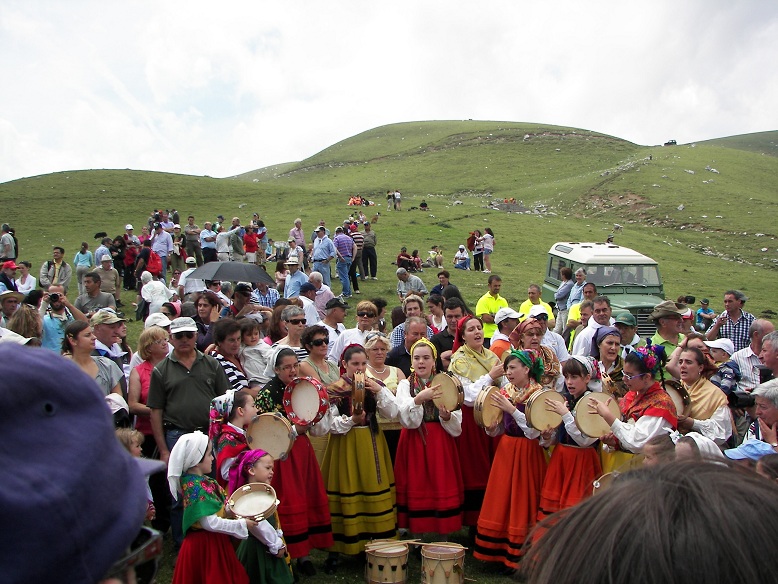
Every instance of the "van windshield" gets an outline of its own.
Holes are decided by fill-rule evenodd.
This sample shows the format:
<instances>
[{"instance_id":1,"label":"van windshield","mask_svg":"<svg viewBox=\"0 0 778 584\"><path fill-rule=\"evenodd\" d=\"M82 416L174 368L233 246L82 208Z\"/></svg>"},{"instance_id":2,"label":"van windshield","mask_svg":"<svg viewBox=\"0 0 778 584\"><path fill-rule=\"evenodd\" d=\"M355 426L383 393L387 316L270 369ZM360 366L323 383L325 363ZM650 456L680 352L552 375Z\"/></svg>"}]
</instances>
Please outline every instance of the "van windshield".
<instances>
[{"instance_id":1,"label":"van windshield","mask_svg":"<svg viewBox=\"0 0 778 584\"><path fill-rule=\"evenodd\" d=\"M620 285L659 286L660 282L657 266L653 265L596 265L585 267L587 273L586 280L599 286Z\"/></svg>"}]
</instances>

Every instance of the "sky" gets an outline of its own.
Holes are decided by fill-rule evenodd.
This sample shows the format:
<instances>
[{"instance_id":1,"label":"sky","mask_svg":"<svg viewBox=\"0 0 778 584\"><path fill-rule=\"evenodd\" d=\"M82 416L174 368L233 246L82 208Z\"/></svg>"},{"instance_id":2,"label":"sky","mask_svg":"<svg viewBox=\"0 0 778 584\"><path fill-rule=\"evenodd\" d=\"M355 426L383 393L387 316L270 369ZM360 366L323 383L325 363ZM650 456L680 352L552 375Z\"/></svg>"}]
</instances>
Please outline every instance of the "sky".
<instances>
[{"instance_id":1,"label":"sky","mask_svg":"<svg viewBox=\"0 0 778 584\"><path fill-rule=\"evenodd\" d=\"M474 119L556 124L601 132L642 144L657 144L672 138L684 143L738 134L778 129L778 3L770 0L543 1L495 0L477 2L407 1L384 3L347 0L334 1L231 2L3 0L0 4L0 70L6 80L0 90L0 182L57 171L102 168L126 168L225 177L279 163L302 160L339 141L381 125L418 120Z\"/></svg>"}]
</instances>

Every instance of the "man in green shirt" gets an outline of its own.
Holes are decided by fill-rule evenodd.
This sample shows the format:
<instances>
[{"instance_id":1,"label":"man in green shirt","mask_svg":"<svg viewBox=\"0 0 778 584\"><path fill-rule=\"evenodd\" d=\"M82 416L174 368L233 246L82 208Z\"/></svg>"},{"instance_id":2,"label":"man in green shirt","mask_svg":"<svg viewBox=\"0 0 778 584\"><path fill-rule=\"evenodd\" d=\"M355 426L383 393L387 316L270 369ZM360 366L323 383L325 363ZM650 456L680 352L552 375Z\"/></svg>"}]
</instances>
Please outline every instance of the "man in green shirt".
<instances>
[{"instance_id":1,"label":"man in green shirt","mask_svg":"<svg viewBox=\"0 0 778 584\"><path fill-rule=\"evenodd\" d=\"M507 300L499 295L501 284L501 279L499 275L493 274L488 277L488 292L479 299L476 306L476 316L482 320L483 324L484 342L484 346L488 347L491 342L491 338L497 329L494 319L497 312L500 308L507 308L508 304Z\"/></svg>"}]
</instances>

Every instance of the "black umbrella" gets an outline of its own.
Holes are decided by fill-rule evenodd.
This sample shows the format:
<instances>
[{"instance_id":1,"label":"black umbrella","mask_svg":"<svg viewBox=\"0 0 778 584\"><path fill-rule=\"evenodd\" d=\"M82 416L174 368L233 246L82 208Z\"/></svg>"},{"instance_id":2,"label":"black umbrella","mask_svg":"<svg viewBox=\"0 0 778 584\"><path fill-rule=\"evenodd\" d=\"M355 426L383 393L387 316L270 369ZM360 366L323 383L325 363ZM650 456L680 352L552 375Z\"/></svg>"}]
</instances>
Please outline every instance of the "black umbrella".
<instances>
[{"instance_id":1,"label":"black umbrella","mask_svg":"<svg viewBox=\"0 0 778 584\"><path fill-rule=\"evenodd\" d=\"M195 269L192 273L187 276L189 278L207 280L219 280L239 282L248 282L253 283L264 282L270 286L275 286L275 281L265 270L254 264L227 261L229 262L209 262Z\"/></svg>"}]
</instances>

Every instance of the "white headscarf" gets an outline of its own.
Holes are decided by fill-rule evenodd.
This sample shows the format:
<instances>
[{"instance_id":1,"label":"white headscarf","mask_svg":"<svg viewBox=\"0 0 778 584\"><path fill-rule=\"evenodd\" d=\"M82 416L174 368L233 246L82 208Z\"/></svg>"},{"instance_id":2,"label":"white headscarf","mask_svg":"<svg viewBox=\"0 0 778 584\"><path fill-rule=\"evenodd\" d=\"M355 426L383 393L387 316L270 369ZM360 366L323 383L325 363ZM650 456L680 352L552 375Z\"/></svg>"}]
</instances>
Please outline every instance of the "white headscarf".
<instances>
[{"instance_id":1,"label":"white headscarf","mask_svg":"<svg viewBox=\"0 0 778 584\"><path fill-rule=\"evenodd\" d=\"M198 430L194 432L181 436L170 453L168 464L168 480L170 492L175 500L178 500L178 495L181 491L180 477L185 471L201 462L207 450L209 441L208 436Z\"/></svg>"},{"instance_id":2,"label":"white headscarf","mask_svg":"<svg viewBox=\"0 0 778 584\"><path fill-rule=\"evenodd\" d=\"M275 368L279 353L284 349L289 349L293 351L293 349L286 345L277 345L271 349L272 351L269 356L265 369L263 373L267 378L271 378L275 376Z\"/></svg>"},{"instance_id":3,"label":"white headscarf","mask_svg":"<svg viewBox=\"0 0 778 584\"><path fill-rule=\"evenodd\" d=\"M693 439L699 450L700 455L703 461L716 462L724 460L725 458L718 446L714 441L697 432L692 431L684 435Z\"/></svg>"},{"instance_id":4,"label":"white headscarf","mask_svg":"<svg viewBox=\"0 0 778 584\"><path fill-rule=\"evenodd\" d=\"M585 368L590 377L590 380L587 385L588 389L593 392L602 392L602 384L599 373L599 364L593 356L571 355L572 358L580 362Z\"/></svg>"}]
</instances>

